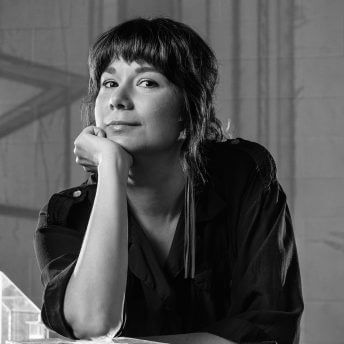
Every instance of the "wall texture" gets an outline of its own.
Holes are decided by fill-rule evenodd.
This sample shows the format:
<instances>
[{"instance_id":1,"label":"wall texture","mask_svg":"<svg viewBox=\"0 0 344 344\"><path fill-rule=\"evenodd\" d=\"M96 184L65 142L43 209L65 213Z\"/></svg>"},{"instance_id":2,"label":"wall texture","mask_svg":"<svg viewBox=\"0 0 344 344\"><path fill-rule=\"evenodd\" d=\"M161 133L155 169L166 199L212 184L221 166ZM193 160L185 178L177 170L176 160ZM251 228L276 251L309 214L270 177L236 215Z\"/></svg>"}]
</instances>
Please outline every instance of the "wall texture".
<instances>
[{"instance_id":1,"label":"wall texture","mask_svg":"<svg viewBox=\"0 0 344 344\"><path fill-rule=\"evenodd\" d=\"M196 29L213 48L219 60L220 76L216 101L218 116L225 123L230 120L233 134L260 142L270 149L277 162L279 178L287 194L293 215L301 266L306 307L302 325L302 344L343 344L344 300L342 291L344 286L344 129L344 1L335 0L101 0L0 0L0 268L40 306L41 300L41 287L32 245L32 239L39 209L53 192L80 183L85 177L83 171L75 164L72 152L74 139L81 129L79 112L80 101L87 88L87 49L98 34L107 28L132 17L164 15L183 21Z\"/></svg>"}]
</instances>

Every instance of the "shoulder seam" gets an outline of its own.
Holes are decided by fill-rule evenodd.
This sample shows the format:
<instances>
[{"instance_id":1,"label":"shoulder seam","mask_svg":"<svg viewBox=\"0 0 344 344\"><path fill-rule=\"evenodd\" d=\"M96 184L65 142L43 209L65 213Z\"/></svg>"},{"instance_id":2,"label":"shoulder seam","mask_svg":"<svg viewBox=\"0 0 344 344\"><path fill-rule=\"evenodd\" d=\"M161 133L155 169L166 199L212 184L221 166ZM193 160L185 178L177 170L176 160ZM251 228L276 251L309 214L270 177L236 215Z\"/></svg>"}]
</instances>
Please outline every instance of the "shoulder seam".
<instances>
[{"instance_id":1,"label":"shoulder seam","mask_svg":"<svg viewBox=\"0 0 344 344\"><path fill-rule=\"evenodd\" d=\"M235 141L233 145L239 150L246 153L254 162L255 166L257 172L261 178L265 189L269 187L276 179L276 164L270 152L263 146L259 143L238 138L233 141Z\"/></svg>"}]
</instances>

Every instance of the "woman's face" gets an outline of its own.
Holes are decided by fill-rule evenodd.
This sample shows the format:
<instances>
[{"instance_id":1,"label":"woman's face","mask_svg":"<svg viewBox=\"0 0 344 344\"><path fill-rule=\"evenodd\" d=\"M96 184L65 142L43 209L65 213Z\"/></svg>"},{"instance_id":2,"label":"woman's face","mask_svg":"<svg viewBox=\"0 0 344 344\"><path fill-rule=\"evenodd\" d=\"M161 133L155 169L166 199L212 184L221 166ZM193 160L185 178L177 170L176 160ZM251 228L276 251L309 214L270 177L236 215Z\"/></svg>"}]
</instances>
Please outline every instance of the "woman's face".
<instances>
[{"instance_id":1,"label":"woman's face","mask_svg":"<svg viewBox=\"0 0 344 344\"><path fill-rule=\"evenodd\" d=\"M181 128L180 118L183 104L180 91L162 74L152 66L144 62L133 62L129 64L121 59L112 62L103 73L101 77L100 88L95 104L95 116L96 126L104 129L108 138L118 143L131 153L154 153L174 149L178 147L178 139Z\"/></svg>"}]
</instances>

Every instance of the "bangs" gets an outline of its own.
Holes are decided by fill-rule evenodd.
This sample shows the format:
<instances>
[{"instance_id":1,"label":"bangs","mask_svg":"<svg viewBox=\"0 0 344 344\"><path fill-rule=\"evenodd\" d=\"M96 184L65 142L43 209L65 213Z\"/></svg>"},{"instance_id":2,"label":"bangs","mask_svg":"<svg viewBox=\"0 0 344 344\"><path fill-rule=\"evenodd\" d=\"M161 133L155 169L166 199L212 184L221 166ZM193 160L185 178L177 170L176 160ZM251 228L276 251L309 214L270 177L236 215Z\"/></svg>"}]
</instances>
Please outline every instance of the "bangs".
<instances>
[{"instance_id":1,"label":"bangs","mask_svg":"<svg viewBox=\"0 0 344 344\"><path fill-rule=\"evenodd\" d=\"M161 30L161 25L155 28L151 21L148 26L144 21L132 21L123 24L111 31L100 37L90 55L90 71L94 73L91 77L99 82L101 75L112 61L121 58L128 63L135 62L145 62L151 65L168 78L172 82L178 85L181 81L176 79L176 73L182 66L181 47L177 45L177 39L170 30Z\"/></svg>"}]
</instances>

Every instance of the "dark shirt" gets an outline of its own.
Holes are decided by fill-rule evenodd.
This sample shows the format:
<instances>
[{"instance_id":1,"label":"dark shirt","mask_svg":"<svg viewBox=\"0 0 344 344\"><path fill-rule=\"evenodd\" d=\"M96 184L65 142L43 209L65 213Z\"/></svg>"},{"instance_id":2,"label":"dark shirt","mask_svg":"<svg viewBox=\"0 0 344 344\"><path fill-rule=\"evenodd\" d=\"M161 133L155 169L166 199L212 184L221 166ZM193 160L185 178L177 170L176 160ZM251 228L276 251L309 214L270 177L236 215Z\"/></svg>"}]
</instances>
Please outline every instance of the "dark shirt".
<instances>
[{"instance_id":1,"label":"dark shirt","mask_svg":"<svg viewBox=\"0 0 344 344\"><path fill-rule=\"evenodd\" d=\"M238 342L274 340L281 344L298 343L299 324L303 308L299 267L292 225L285 194L276 178L275 163L267 150L258 144L241 139L219 143L209 143L206 153L207 159L208 181L196 195L196 270L194 279L185 279L183 255L184 243L184 215L180 216L170 251L164 266L160 265L144 232L129 209L129 247L127 284L125 307L125 320L120 335L134 337L200 332L208 332ZM68 189L53 195L46 206L41 210L35 238L35 249L41 271L44 288L42 319L48 327L65 336L74 338L73 333L64 316L63 305L65 290L76 263L94 200L97 185L94 174L88 181L76 188Z\"/></svg>"}]
</instances>

